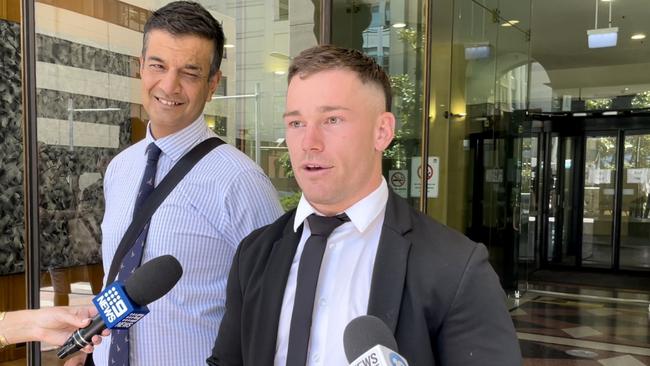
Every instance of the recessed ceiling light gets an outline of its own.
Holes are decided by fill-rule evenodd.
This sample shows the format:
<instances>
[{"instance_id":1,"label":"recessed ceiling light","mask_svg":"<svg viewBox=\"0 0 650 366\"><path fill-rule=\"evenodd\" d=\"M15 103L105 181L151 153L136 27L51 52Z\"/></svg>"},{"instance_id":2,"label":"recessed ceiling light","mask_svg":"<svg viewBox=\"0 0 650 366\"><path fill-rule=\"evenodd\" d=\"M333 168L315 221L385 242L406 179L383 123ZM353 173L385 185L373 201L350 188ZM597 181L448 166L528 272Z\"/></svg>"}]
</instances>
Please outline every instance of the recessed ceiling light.
<instances>
[{"instance_id":1,"label":"recessed ceiling light","mask_svg":"<svg viewBox=\"0 0 650 366\"><path fill-rule=\"evenodd\" d=\"M393 28L402 28L406 27L406 24L402 22L397 22L392 25Z\"/></svg>"},{"instance_id":2,"label":"recessed ceiling light","mask_svg":"<svg viewBox=\"0 0 650 366\"><path fill-rule=\"evenodd\" d=\"M224 48L234 48L235 46L236 45L230 44L224 44Z\"/></svg>"},{"instance_id":3,"label":"recessed ceiling light","mask_svg":"<svg viewBox=\"0 0 650 366\"><path fill-rule=\"evenodd\" d=\"M286 71L281 70L278 70L274 71L274 74L279 76L287 74L286 73Z\"/></svg>"},{"instance_id":4,"label":"recessed ceiling light","mask_svg":"<svg viewBox=\"0 0 650 366\"><path fill-rule=\"evenodd\" d=\"M501 26L505 27L509 27L517 24L521 22L518 20L508 20L501 24Z\"/></svg>"},{"instance_id":5,"label":"recessed ceiling light","mask_svg":"<svg viewBox=\"0 0 650 366\"><path fill-rule=\"evenodd\" d=\"M633 35L632 34L631 39L635 40L639 40L647 38L646 37L646 35L642 33L638 33Z\"/></svg>"},{"instance_id":6,"label":"recessed ceiling light","mask_svg":"<svg viewBox=\"0 0 650 366\"><path fill-rule=\"evenodd\" d=\"M603 2L613 2L613 0L600 0Z\"/></svg>"}]
</instances>

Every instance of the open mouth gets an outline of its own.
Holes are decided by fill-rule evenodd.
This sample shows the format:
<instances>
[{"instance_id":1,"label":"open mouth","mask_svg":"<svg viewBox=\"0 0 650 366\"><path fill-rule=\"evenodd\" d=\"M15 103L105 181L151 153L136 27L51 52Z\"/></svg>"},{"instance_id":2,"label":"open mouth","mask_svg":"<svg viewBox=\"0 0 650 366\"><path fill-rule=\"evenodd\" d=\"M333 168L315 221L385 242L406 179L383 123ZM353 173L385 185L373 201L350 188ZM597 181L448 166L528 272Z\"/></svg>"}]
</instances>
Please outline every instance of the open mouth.
<instances>
[{"instance_id":1,"label":"open mouth","mask_svg":"<svg viewBox=\"0 0 650 366\"><path fill-rule=\"evenodd\" d=\"M169 106L177 106L183 104L183 103L172 101L164 99L158 97L154 97L157 101L164 105Z\"/></svg>"},{"instance_id":2,"label":"open mouth","mask_svg":"<svg viewBox=\"0 0 650 366\"><path fill-rule=\"evenodd\" d=\"M326 166L315 164L306 164L305 166L304 164L304 169L308 171L313 172L325 170L331 168L330 166Z\"/></svg>"}]
</instances>

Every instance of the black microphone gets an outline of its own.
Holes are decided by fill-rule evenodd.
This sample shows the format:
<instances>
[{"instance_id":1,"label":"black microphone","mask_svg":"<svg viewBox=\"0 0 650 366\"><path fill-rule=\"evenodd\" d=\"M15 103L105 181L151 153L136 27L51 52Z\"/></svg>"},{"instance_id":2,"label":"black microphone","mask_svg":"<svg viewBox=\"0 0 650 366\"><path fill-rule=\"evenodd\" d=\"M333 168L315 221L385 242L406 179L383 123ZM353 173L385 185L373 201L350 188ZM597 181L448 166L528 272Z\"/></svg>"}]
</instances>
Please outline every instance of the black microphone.
<instances>
[{"instance_id":1,"label":"black microphone","mask_svg":"<svg viewBox=\"0 0 650 366\"><path fill-rule=\"evenodd\" d=\"M397 353L397 343L391 331L383 321L376 317L368 315L364 315L353 319L346 327L344 331L344 348L347 360L351 366L373 365L374 366L408 366L407 362L402 356Z\"/></svg>"},{"instance_id":2,"label":"black microphone","mask_svg":"<svg viewBox=\"0 0 650 366\"><path fill-rule=\"evenodd\" d=\"M124 285L117 281L108 286L92 300L99 312L87 327L75 331L57 352L57 357L62 359L78 351L91 343L92 337L100 334L104 329L109 328L127 329L148 313L146 305L158 299L170 291L181 277L183 270L177 259L170 255L163 255L141 265L126 281Z\"/></svg>"}]
</instances>

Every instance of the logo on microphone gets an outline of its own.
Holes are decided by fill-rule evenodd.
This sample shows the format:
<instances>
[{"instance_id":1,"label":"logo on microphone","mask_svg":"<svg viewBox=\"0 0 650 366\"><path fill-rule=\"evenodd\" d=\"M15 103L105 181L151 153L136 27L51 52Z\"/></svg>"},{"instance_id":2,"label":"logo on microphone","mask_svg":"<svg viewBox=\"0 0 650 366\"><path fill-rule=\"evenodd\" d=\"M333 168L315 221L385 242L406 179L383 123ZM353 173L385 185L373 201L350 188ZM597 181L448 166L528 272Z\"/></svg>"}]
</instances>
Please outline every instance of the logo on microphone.
<instances>
[{"instance_id":1,"label":"logo on microphone","mask_svg":"<svg viewBox=\"0 0 650 366\"><path fill-rule=\"evenodd\" d=\"M112 323L128 311L128 307L124 300L120 294L115 287L111 287L106 289L103 293L98 296L97 301L99 307L108 320L108 322Z\"/></svg>"},{"instance_id":2,"label":"logo on microphone","mask_svg":"<svg viewBox=\"0 0 650 366\"><path fill-rule=\"evenodd\" d=\"M394 352L391 352L389 358L390 356L390 360L391 366L407 366L407 364L405 360L398 354Z\"/></svg>"},{"instance_id":3,"label":"logo on microphone","mask_svg":"<svg viewBox=\"0 0 650 366\"><path fill-rule=\"evenodd\" d=\"M115 328L124 329L128 329L150 311L146 306L140 306L132 301L125 292L123 285L119 282L115 282L107 287L92 300L97 308L106 326L111 329Z\"/></svg>"}]
</instances>

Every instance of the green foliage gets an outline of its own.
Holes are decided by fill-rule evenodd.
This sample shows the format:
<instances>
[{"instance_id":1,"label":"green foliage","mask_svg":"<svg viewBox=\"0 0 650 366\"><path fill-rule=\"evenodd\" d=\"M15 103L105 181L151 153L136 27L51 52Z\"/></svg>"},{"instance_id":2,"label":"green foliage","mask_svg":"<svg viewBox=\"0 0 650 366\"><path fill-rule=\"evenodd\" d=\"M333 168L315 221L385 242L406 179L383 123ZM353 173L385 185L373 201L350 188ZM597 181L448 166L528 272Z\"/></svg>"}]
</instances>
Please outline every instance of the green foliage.
<instances>
[{"instance_id":1,"label":"green foliage","mask_svg":"<svg viewBox=\"0 0 650 366\"><path fill-rule=\"evenodd\" d=\"M397 35L399 40L406 42L413 50L417 50L421 45L424 41L424 34L421 34L418 38L418 32L414 29L406 28L402 28L397 31Z\"/></svg>"},{"instance_id":2,"label":"green foliage","mask_svg":"<svg viewBox=\"0 0 650 366\"><path fill-rule=\"evenodd\" d=\"M394 110L398 124L394 140L385 152L384 157L393 161L396 168L402 168L402 164L405 165L409 156L406 145L409 140L418 139L418 117L421 112L418 101L418 95L416 91L416 84L408 74L390 75L390 77L394 100L393 102Z\"/></svg>"},{"instance_id":3,"label":"green foliage","mask_svg":"<svg viewBox=\"0 0 650 366\"><path fill-rule=\"evenodd\" d=\"M280 202L285 212L297 207L298 204L302 193L300 191L296 192L295 192L290 195L280 198Z\"/></svg>"},{"instance_id":4,"label":"green foliage","mask_svg":"<svg viewBox=\"0 0 650 366\"><path fill-rule=\"evenodd\" d=\"M637 93L633 98L631 104L633 108L639 109L646 108L650 108L650 91L644 91L646 92Z\"/></svg>"},{"instance_id":5,"label":"green foliage","mask_svg":"<svg viewBox=\"0 0 650 366\"><path fill-rule=\"evenodd\" d=\"M283 170L285 175L289 178L293 178L295 177L292 168L288 151L282 154L282 155L278 160L279 163Z\"/></svg>"},{"instance_id":6,"label":"green foliage","mask_svg":"<svg viewBox=\"0 0 650 366\"><path fill-rule=\"evenodd\" d=\"M597 99L592 99L586 100L585 104L586 110L607 110L612 108L613 103L613 99L609 98L595 98Z\"/></svg>"}]
</instances>

